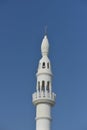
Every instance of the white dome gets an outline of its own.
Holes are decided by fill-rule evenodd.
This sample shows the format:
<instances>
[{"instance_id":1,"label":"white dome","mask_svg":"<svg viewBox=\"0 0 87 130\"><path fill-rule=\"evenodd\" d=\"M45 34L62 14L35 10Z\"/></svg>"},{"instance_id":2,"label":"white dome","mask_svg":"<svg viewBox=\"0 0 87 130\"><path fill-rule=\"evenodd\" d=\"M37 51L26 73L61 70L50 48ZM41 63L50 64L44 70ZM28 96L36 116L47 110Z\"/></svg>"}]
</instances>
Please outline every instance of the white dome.
<instances>
[{"instance_id":1,"label":"white dome","mask_svg":"<svg viewBox=\"0 0 87 130\"><path fill-rule=\"evenodd\" d=\"M47 36L44 36L43 40L42 41L41 48L42 56L47 55L48 55L49 49L49 44Z\"/></svg>"}]
</instances>

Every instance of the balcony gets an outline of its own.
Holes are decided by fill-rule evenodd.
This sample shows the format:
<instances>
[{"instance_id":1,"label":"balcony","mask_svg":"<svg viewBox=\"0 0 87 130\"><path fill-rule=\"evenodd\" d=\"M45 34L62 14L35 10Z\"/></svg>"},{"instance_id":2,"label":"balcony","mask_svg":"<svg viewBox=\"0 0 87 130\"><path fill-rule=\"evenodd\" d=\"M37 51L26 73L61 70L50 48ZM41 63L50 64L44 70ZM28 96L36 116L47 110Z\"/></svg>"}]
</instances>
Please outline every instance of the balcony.
<instances>
[{"instance_id":1,"label":"balcony","mask_svg":"<svg viewBox=\"0 0 87 130\"><path fill-rule=\"evenodd\" d=\"M36 105L39 103L48 103L52 105L56 104L55 103L55 99L56 97L55 93L51 93L41 92L42 93L38 92L35 92L32 96L33 104Z\"/></svg>"}]
</instances>

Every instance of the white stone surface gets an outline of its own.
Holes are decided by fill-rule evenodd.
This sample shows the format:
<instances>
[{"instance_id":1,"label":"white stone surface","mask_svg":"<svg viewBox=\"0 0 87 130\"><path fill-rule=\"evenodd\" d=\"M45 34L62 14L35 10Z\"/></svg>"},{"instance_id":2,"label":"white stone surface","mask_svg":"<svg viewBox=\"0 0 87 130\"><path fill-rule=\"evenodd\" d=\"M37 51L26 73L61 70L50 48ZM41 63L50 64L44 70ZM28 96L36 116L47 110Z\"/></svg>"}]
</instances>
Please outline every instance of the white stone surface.
<instances>
[{"instance_id":1,"label":"white stone surface","mask_svg":"<svg viewBox=\"0 0 87 130\"><path fill-rule=\"evenodd\" d=\"M50 61L48 57L49 48L49 44L47 36L44 36L44 40L43 38L41 47L42 57L39 62L37 73L36 75L37 77L36 92L32 95L32 99L33 103L36 107L36 130L51 130L51 108L55 103L55 97L56 97L55 93L52 92L52 76L51 65Z\"/></svg>"},{"instance_id":2,"label":"white stone surface","mask_svg":"<svg viewBox=\"0 0 87 130\"><path fill-rule=\"evenodd\" d=\"M42 41L42 42L41 48L42 56L47 55L48 55L49 49L49 44L47 36L45 35Z\"/></svg>"}]
</instances>

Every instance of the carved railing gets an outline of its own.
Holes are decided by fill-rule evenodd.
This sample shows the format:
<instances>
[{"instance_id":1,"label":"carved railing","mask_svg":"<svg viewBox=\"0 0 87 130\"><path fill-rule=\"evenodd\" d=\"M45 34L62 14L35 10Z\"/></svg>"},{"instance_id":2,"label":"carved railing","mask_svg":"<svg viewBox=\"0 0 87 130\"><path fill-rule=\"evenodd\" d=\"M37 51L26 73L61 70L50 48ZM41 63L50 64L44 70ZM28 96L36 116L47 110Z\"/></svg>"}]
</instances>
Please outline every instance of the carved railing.
<instances>
[{"instance_id":1,"label":"carved railing","mask_svg":"<svg viewBox=\"0 0 87 130\"><path fill-rule=\"evenodd\" d=\"M55 101L55 97L56 97L55 93L51 93L41 92L42 93L38 92L36 92L32 95L33 97L33 101L40 99L47 99Z\"/></svg>"}]
</instances>

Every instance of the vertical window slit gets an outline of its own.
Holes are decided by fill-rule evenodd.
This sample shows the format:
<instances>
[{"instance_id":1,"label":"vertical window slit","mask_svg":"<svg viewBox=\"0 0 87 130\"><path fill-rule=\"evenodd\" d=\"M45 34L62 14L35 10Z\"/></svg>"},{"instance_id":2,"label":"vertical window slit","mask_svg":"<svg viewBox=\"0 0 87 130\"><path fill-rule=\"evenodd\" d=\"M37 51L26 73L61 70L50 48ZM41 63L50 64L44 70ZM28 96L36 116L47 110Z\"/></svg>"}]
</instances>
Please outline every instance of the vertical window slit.
<instances>
[{"instance_id":1,"label":"vertical window slit","mask_svg":"<svg viewBox=\"0 0 87 130\"><path fill-rule=\"evenodd\" d=\"M45 91L45 81L42 81L42 91Z\"/></svg>"},{"instance_id":2,"label":"vertical window slit","mask_svg":"<svg viewBox=\"0 0 87 130\"><path fill-rule=\"evenodd\" d=\"M40 93L40 82L38 82L38 90Z\"/></svg>"},{"instance_id":3,"label":"vertical window slit","mask_svg":"<svg viewBox=\"0 0 87 130\"><path fill-rule=\"evenodd\" d=\"M42 67L43 68L45 68L45 62L43 62Z\"/></svg>"},{"instance_id":4,"label":"vertical window slit","mask_svg":"<svg viewBox=\"0 0 87 130\"><path fill-rule=\"evenodd\" d=\"M47 68L49 68L49 63L47 63Z\"/></svg>"},{"instance_id":5,"label":"vertical window slit","mask_svg":"<svg viewBox=\"0 0 87 130\"><path fill-rule=\"evenodd\" d=\"M47 89L46 87L48 93L49 91L49 80L47 83Z\"/></svg>"}]
</instances>

